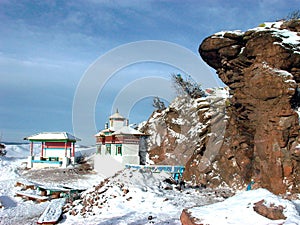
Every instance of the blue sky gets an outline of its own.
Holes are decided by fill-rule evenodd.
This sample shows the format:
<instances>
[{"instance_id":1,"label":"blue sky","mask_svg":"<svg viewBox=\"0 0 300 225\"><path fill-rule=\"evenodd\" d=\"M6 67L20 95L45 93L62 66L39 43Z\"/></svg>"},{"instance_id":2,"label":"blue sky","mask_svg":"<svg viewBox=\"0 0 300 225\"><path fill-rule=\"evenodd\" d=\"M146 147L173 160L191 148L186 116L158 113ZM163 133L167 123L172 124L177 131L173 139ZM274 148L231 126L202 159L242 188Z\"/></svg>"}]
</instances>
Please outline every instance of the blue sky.
<instances>
[{"instance_id":1,"label":"blue sky","mask_svg":"<svg viewBox=\"0 0 300 225\"><path fill-rule=\"evenodd\" d=\"M73 132L72 109L76 89L91 65L108 52L123 45L133 42L148 40L159 40L174 43L187 49L199 57L199 62L203 64L197 52L199 45L204 38L216 32L224 30L246 30L266 21L273 21L286 17L289 13L298 9L300 0L260 0L238 1L215 0L189 1L157 1L151 0L147 1L127 0L122 1L92 0L58 1L42 0L38 1L0 0L0 80L1 84L0 101L0 132L3 141L21 141L25 136L44 131L64 131ZM115 110L114 101L123 90L135 87L136 91L133 97L140 100L136 101L129 114L130 122L137 123L147 119L153 110L151 103L152 96L143 95L145 89L152 89L151 84L137 88L133 85L142 78L158 77L163 80L169 79L171 73L184 73L180 68L156 62L146 62L129 65L113 73L99 92L96 104L88 107L93 107L94 115L89 118L95 122L95 129L88 132L81 137L86 144L93 144L93 135L97 130L102 129L110 113ZM214 79L219 84L212 69L206 79ZM120 57L127 57L127 53L123 53ZM199 81L205 84L207 80ZM171 91L166 87L166 93Z\"/></svg>"}]
</instances>

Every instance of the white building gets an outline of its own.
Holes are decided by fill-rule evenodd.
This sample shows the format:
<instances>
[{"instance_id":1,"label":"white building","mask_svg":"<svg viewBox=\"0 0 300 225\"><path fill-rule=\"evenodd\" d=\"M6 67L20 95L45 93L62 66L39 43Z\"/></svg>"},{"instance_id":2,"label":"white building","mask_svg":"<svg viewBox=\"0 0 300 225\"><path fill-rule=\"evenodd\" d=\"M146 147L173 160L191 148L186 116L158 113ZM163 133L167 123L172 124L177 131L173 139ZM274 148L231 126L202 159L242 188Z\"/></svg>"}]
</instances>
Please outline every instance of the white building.
<instances>
[{"instance_id":1,"label":"white building","mask_svg":"<svg viewBox=\"0 0 300 225\"><path fill-rule=\"evenodd\" d=\"M143 164L143 154L141 154L141 151L146 152L146 149L142 148L145 139L147 135L144 134L135 129L131 128L128 124L128 120L118 113L118 109L117 112L109 117L109 124L106 124L105 129L101 131L95 135L96 139L97 153L101 155L110 155L123 164Z\"/></svg>"}]
</instances>

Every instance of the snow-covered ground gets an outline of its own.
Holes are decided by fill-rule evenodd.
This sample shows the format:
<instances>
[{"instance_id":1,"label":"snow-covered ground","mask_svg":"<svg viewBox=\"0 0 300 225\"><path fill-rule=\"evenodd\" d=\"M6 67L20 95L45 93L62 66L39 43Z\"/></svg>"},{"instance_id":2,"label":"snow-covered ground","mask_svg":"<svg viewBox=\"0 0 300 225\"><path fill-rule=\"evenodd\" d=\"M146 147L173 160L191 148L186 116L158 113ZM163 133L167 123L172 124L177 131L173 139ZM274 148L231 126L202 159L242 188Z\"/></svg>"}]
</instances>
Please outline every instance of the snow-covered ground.
<instances>
[{"instance_id":1,"label":"snow-covered ground","mask_svg":"<svg viewBox=\"0 0 300 225\"><path fill-rule=\"evenodd\" d=\"M298 212L300 208L300 200L292 201L284 200L263 189L239 192L235 196L228 198L229 189L220 189L216 190L193 188L178 189L178 185L169 183L165 181L170 175L166 173L152 173L151 171L126 169L112 177L105 179L94 173L80 175L68 174L50 170L39 171L35 170L23 170L24 164L29 151L29 144L7 146L7 155L1 158L0 167L0 201L3 207L0 207L0 225L23 224L27 225L36 223L49 203L35 203L31 201L26 201L14 196L19 187L15 187L16 181L35 182L47 185L55 185L64 184L89 188L82 195L80 199L64 206L63 220L58 223L67 225L76 224L180 224L180 214L184 208L189 208L189 212L205 224L300 224L300 218ZM253 209L253 204L263 199L269 204L282 205L284 209L285 220L272 221L256 213ZM81 151L90 154L94 150L86 148ZM62 174L66 174L62 179L58 179Z\"/></svg>"},{"instance_id":2,"label":"snow-covered ground","mask_svg":"<svg viewBox=\"0 0 300 225\"><path fill-rule=\"evenodd\" d=\"M171 184L165 181L171 175L163 172L159 173L154 173L146 169L135 170L133 169L126 169L96 186L88 190L82 194L82 198L67 206L64 224L143 224L180 224L180 214L185 207L192 207L198 205L203 205L225 200L222 196L226 190L205 190L189 188L181 191L176 184Z\"/></svg>"},{"instance_id":3,"label":"snow-covered ground","mask_svg":"<svg viewBox=\"0 0 300 225\"><path fill-rule=\"evenodd\" d=\"M38 204L31 201L24 201L19 197L15 197L15 193L21 188L15 186L16 182L20 181L23 182L36 182L40 184L54 185L65 184L72 186L89 188L93 185L97 184L104 179L96 174L91 174L86 176L82 175L75 175L78 176L71 180L65 180L63 176L59 179L54 180L55 177L60 176L60 174L55 174L45 177L34 177L30 176L30 170L24 170L26 161L29 154L29 144L19 144L17 145L6 145L7 154L3 157L0 157L0 200L2 207L0 210L0 225L10 225L21 224L23 225L36 224L39 217L47 207L48 202ZM88 155L92 152L92 148L79 148L78 150L84 155ZM37 154L39 151L39 146L37 144L34 150ZM39 172L35 170L32 170L32 174ZM44 172L48 172L46 169Z\"/></svg>"},{"instance_id":4,"label":"snow-covered ground","mask_svg":"<svg viewBox=\"0 0 300 225\"><path fill-rule=\"evenodd\" d=\"M225 201L217 203L210 205L200 207L196 207L189 210L192 216L198 218L199 222L203 224L217 225L219 224L226 225L232 224L239 225L237 224L250 225L257 224L272 225L278 224L300 225L300 218L297 207L299 211L300 201L298 200L293 202L288 200L283 199L273 194L265 189L258 189L256 190L246 191L238 193L234 196L225 200ZM262 200L264 200L264 205L270 206L271 205L279 206L283 206L283 213L286 218L285 220L271 220L257 214L253 209L254 204Z\"/></svg>"}]
</instances>

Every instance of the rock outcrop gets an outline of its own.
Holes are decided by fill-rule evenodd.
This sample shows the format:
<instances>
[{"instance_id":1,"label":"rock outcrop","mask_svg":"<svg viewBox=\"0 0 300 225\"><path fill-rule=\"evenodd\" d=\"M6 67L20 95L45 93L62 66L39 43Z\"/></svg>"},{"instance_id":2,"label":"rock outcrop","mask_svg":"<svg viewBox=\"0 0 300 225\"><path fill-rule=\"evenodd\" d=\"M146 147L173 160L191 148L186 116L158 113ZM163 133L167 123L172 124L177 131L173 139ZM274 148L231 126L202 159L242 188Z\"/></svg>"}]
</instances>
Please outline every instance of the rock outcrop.
<instances>
[{"instance_id":1,"label":"rock outcrop","mask_svg":"<svg viewBox=\"0 0 300 225\"><path fill-rule=\"evenodd\" d=\"M179 96L166 109L159 111L155 111L144 126L142 131L150 135L148 141L149 159L155 164L178 165L185 165L195 149L194 147L199 141L196 135L198 130L203 130L204 134L207 130L207 122L209 115L204 115L208 110L209 103L204 98L195 100L186 96ZM203 117L199 120L198 111L202 108L203 112Z\"/></svg>"},{"instance_id":2,"label":"rock outcrop","mask_svg":"<svg viewBox=\"0 0 300 225\"><path fill-rule=\"evenodd\" d=\"M184 165L189 161L191 161L191 155L196 155L195 152L199 153L203 156L203 151L207 145L215 146L217 140L223 138L222 131L224 134L224 125L223 125L225 113L225 98L215 96L211 96L194 99L187 96L179 96L164 110L154 112L142 129L142 131L150 135L148 141L149 159L156 164L179 165ZM219 122L214 123L215 127L211 130L210 122L212 118L217 119ZM210 152L210 156L215 153L214 152ZM211 132L216 131L218 134ZM210 142L208 137L211 137Z\"/></svg>"},{"instance_id":3,"label":"rock outcrop","mask_svg":"<svg viewBox=\"0 0 300 225\"><path fill-rule=\"evenodd\" d=\"M204 183L209 186L216 186L224 184L237 188L244 188L253 178L257 186L264 187L276 194L280 193L300 191L300 158L299 135L299 119L296 110L299 104L300 62L300 20L287 21L261 24L258 28L252 29L245 32L220 32L205 39L199 47L199 53L206 63L215 69L222 80L230 89L231 97L227 107L228 123L226 127L225 136L215 158L210 162L210 166L204 170L200 168L202 163L195 167L195 162L199 162L206 151L211 151L211 149L203 149L201 154L196 152L186 166L187 170L185 178L191 180L196 178L195 182Z\"/></svg>"}]
</instances>

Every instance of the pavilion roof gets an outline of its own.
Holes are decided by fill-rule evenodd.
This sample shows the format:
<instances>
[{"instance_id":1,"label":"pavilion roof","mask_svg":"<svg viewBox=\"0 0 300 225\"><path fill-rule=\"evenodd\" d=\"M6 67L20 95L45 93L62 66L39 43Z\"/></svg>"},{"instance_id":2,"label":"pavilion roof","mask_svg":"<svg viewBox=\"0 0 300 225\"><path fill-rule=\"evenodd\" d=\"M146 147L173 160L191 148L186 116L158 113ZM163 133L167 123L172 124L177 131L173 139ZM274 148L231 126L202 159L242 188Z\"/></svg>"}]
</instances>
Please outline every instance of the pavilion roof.
<instances>
[{"instance_id":1,"label":"pavilion roof","mask_svg":"<svg viewBox=\"0 0 300 225\"><path fill-rule=\"evenodd\" d=\"M67 141L74 142L82 140L66 132L43 132L41 133L35 134L24 138L24 140L35 141Z\"/></svg>"}]
</instances>

